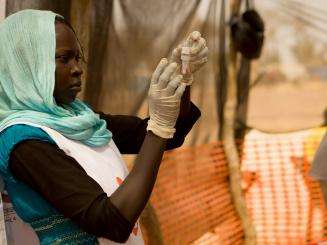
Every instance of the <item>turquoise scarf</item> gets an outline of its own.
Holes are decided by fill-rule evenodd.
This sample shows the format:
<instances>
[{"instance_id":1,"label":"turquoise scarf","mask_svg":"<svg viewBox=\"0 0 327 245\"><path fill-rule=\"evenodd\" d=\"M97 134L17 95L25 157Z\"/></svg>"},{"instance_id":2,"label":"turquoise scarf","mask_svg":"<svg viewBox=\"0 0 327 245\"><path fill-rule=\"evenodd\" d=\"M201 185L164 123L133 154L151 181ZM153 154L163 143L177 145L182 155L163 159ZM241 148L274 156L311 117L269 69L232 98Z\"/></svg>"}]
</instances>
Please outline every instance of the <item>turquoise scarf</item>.
<instances>
[{"instance_id":1,"label":"turquoise scarf","mask_svg":"<svg viewBox=\"0 0 327 245\"><path fill-rule=\"evenodd\" d=\"M50 11L28 10L23 10L8 17L0 23L0 131L12 124L27 122L45 126L54 129L68 138L79 141L87 145L95 147L107 145L112 136L111 132L106 127L106 122L102 120L86 105L81 101L77 99L69 105L64 107L57 105L54 99L53 94L55 82L55 50L56 46L55 25L55 17L58 15Z\"/></svg>"}]
</instances>

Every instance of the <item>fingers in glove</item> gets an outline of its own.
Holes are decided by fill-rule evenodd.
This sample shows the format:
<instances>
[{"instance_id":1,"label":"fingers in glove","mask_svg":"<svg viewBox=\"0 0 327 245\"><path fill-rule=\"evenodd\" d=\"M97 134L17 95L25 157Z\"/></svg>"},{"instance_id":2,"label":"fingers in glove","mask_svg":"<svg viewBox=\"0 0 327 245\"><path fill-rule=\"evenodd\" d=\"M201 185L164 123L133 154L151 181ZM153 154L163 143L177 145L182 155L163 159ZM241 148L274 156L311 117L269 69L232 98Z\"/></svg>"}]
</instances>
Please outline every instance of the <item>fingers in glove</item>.
<instances>
[{"instance_id":1,"label":"fingers in glove","mask_svg":"<svg viewBox=\"0 0 327 245\"><path fill-rule=\"evenodd\" d=\"M167 87L168 82L170 81L172 76L175 72L178 66L177 63L173 62L168 65L160 76L158 80L158 89L162 89Z\"/></svg>"},{"instance_id":2,"label":"fingers in glove","mask_svg":"<svg viewBox=\"0 0 327 245\"><path fill-rule=\"evenodd\" d=\"M201 37L201 36L200 32L196 31L193 31L188 37L182 44L178 45L178 47L173 50L173 57L176 57L180 59L181 54L183 46L184 47L191 47L196 42L198 42Z\"/></svg>"},{"instance_id":3,"label":"fingers in glove","mask_svg":"<svg viewBox=\"0 0 327 245\"><path fill-rule=\"evenodd\" d=\"M176 90L174 95L176 98L181 99L182 96L185 90L186 86L186 84L181 82Z\"/></svg>"},{"instance_id":4,"label":"fingers in glove","mask_svg":"<svg viewBox=\"0 0 327 245\"><path fill-rule=\"evenodd\" d=\"M203 58L208 57L209 51L208 47L204 47L197 55L193 56L192 56L190 61L192 61L199 60Z\"/></svg>"},{"instance_id":5,"label":"fingers in glove","mask_svg":"<svg viewBox=\"0 0 327 245\"><path fill-rule=\"evenodd\" d=\"M158 83L160 75L161 75L167 66L168 64L168 60L166 58L162 58L156 68L153 74L152 75L151 79L151 83L156 84Z\"/></svg>"},{"instance_id":6,"label":"fingers in glove","mask_svg":"<svg viewBox=\"0 0 327 245\"><path fill-rule=\"evenodd\" d=\"M200 67L208 61L208 58L206 57L202 58L202 59L192 62L189 63L190 67L190 68L193 72L197 71Z\"/></svg>"},{"instance_id":7,"label":"fingers in glove","mask_svg":"<svg viewBox=\"0 0 327 245\"><path fill-rule=\"evenodd\" d=\"M204 47L198 54L194 55L183 55L183 59L188 61L191 62L197 61L203 59L201 58L205 58L208 57L209 51L207 47Z\"/></svg>"},{"instance_id":8,"label":"fingers in glove","mask_svg":"<svg viewBox=\"0 0 327 245\"><path fill-rule=\"evenodd\" d=\"M173 50L172 55L172 60L175 62L180 63L181 61L181 55L182 47L183 45L181 44L179 45Z\"/></svg>"},{"instance_id":9,"label":"fingers in glove","mask_svg":"<svg viewBox=\"0 0 327 245\"><path fill-rule=\"evenodd\" d=\"M178 75L176 76L169 82L167 86L162 92L163 92L163 96L167 97L172 96L174 95L176 90L181 82L183 77L182 75Z\"/></svg>"},{"instance_id":10,"label":"fingers in glove","mask_svg":"<svg viewBox=\"0 0 327 245\"><path fill-rule=\"evenodd\" d=\"M195 55L200 52L200 51L206 47L206 40L204 38L200 38L198 41L194 42L194 45L192 46L190 51L191 55Z\"/></svg>"},{"instance_id":11,"label":"fingers in glove","mask_svg":"<svg viewBox=\"0 0 327 245\"><path fill-rule=\"evenodd\" d=\"M201 39L201 33L198 31L193 31L189 36L189 38L195 41L197 41L200 37Z\"/></svg>"},{"instance_id":12,"label":"fingers in glove","mask_svg":"<svg viewBox=\"0 0 327 245\"><path fill-rule=\"evenodd\" d=\"M197 31L193 31L188 37L186 40L185 45L189 47L191 47L195 41L196 43L201 37L201 33Z\"/></svg>"}]
</instances>

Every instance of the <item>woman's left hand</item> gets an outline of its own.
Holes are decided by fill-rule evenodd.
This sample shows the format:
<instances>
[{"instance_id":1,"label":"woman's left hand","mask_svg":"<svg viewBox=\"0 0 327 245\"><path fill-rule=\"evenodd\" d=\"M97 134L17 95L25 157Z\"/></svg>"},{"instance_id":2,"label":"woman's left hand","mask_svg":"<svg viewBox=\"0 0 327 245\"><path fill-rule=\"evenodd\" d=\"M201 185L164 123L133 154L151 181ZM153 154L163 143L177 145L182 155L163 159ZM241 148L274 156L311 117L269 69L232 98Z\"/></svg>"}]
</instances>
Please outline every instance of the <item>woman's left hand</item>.
<instances>
[{"instance_id":1,"label":"woman's left hand","mask_svg":"<svg viewBox=\"0 0 327 245\"><path fill-rule=\"evenodd\" d=\"M194 31L188 36L187 40L174 49L172 53L172 61L173 61L181 65L181 73L183 76L183 82L187 83L187 85L191 85L193 81L193 74L203 66L208 60L208 48L205 40L198 31Z\"/></svg>"}]
</instances>

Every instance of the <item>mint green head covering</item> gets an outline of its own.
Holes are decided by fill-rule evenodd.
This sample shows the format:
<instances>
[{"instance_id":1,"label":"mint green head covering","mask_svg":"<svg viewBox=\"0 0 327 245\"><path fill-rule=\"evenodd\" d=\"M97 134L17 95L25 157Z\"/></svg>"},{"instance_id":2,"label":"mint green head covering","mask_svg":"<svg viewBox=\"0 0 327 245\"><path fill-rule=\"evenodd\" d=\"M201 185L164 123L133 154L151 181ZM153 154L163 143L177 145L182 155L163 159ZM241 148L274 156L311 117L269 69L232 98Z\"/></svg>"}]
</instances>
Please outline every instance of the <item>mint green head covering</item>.
<instances>
[{"instance_id":1,"label":"mint green head covering","mask_svg":"<svg viewBox=\"0 0 327 245\"><path fill-rule=\"evenodd\" d=\"M55 24L55 17L59 15L49 11L29 10L23 10L8 17L0 23L0 132L9 125L21 123L31 123L48 127L54 129L68 138L79 141L90 146L103 146L107 144L112 136L111 132L107 130L105 121L100 119L90 108L81 101L77 99L69 105L64 107L57 105L53 96L55 81L55 51L56 47Z\"/></svg>"}]
</instances>

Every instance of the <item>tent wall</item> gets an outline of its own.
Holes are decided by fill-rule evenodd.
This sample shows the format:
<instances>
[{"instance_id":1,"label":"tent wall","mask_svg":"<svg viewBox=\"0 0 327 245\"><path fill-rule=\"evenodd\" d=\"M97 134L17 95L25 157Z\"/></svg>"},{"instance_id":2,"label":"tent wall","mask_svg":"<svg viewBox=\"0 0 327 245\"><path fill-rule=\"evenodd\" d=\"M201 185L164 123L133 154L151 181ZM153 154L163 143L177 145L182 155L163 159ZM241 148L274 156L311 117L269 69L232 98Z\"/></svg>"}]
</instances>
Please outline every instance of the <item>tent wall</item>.
<instances>
[{"instance_id":1,"label":"tent wall","mask_svg":"<svg viewBox=\"0 0 327 245\"><path fill-rule=\"evenodd\" d=\"M218 37L220 6L220 0L185 0L175 1L171 0L163 1L139 0L120 1L88 0L79 1L73 0L68 1L32 0L21 1L17 0L10 0L7 5L6 11L7 15L24 8L50 9L63 15L71 21L84 48L84 53L87 59L85 67L85 75L84 92L81 96L95 109L114 114L132 114L142 116L147 116L147 108L146 97L151 75L160 59L164 57L169 57L173 48L187 37L188 33L195 30L200 31L206 39L210 52L209 63L196 76L196 80L192 89L192 100L202 109L202 117L187 140L187 144L205 143L216 139L218 134L217 129L217 122L216 107L216 98L215 87L218 69Z\"/></svg>"}]
</instances>

